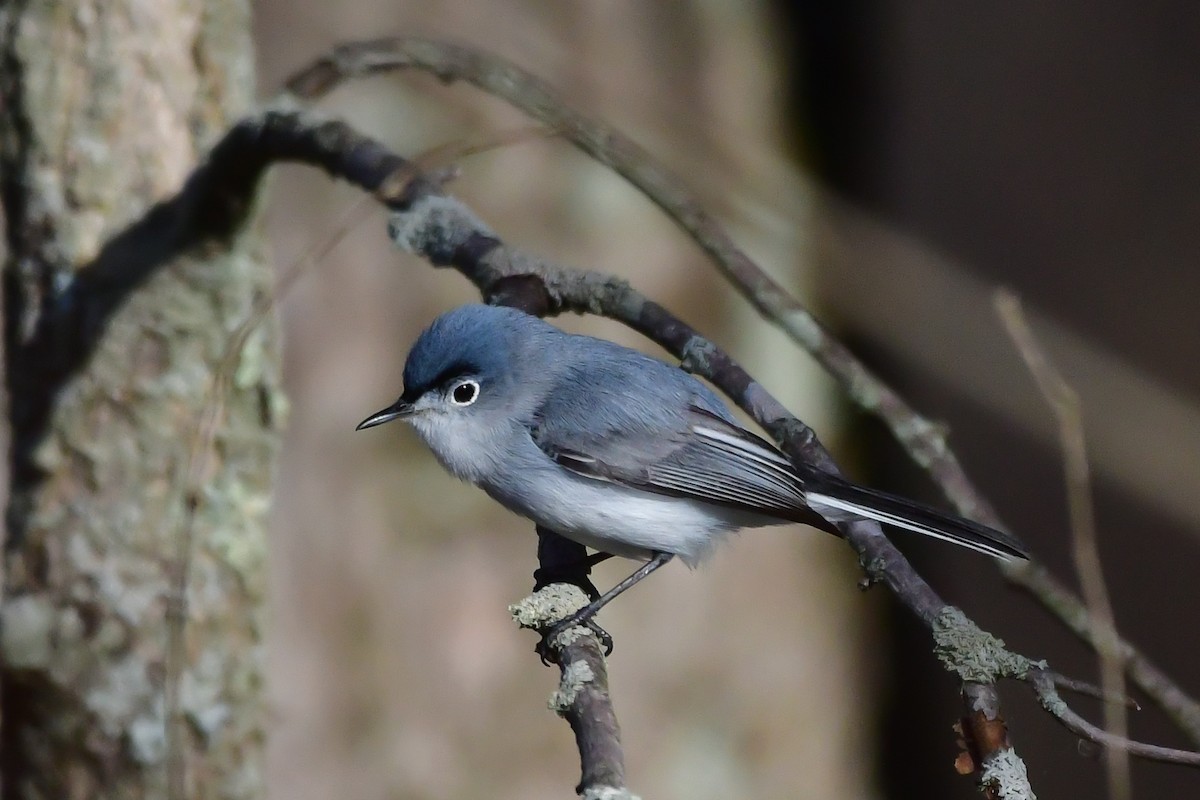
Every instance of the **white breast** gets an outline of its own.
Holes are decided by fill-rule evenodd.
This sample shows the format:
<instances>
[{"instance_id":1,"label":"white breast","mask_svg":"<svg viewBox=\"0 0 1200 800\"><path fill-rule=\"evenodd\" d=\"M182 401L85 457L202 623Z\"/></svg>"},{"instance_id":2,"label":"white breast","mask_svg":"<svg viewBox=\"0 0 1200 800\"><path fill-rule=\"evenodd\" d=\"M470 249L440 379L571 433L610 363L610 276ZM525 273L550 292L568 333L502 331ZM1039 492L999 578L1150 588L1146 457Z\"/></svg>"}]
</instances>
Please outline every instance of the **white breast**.
<instances>
[{"instance_id":1,"label":"white breast","mask_svg":"<svg viewBox=\"0 0 1200 800\"><path fill-rule=\"evenodd\" d=\"M560 466L539 450L523 427L486 425L462 416L452 420L436 413L412 418L413 425L447 471L484 489L488 494L510 510L590 548L630 558L646 559L656 552L673 552L691 567L703 559L727 533L745 527L784 524L782 520L742 512L689 499L657 494L579 475Z\"/></svg>"},{"instance_id":2,"label":"white breast","mask_svg":"<svg viewBox=\"0 0 1200 800\"><path fill-rule=\"evenodd\" d=\"M512 510L588 547L624 557L646 559L656 552L673 552L691 567L697 564L730 532L745 527L782 524L781 520L741 512L688 499L656 494L577 475L546 459L548 465L517 487L483 486L493 497Z\"/></svg>"}]
</instances>

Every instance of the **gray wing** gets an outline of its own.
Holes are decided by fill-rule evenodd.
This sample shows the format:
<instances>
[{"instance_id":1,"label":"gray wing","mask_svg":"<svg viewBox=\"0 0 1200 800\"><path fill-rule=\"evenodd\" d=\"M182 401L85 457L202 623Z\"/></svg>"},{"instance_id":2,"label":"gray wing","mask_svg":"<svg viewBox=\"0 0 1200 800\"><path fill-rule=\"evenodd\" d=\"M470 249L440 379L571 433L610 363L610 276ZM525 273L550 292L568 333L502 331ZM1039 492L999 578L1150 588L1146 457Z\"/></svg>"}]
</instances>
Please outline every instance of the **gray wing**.
<instances>
[{"instance_id":1,"label":"gray wing","mask_svg":"<svg viewBox=\"0 0 1200 800\"><path fill-rule=\"evenodd\" d=\"M613 482L654 493L690 498L778 518L831 526L807 507L803 484L789 460L768 442L733 423L722 403L702 384L682 371L650 358L638 364L592 362L586 370L574 373L557 391L552 391L536 416L531 432L539 448L563 467L585 477Z\"/></svg>"},{"instance_id":2,"label":"gray wing","mask_svg":"<svg viewBox=\"0 0 1200 800\"><path fill-rule=\"evenodd\" d=\"M530 386L537 386L535 409L526 421L536 446L565 469L590 479L610 481L648 492L693 499L779 519L803 522L838 535L834 520L868 519L949 541L999 558L1027 558L1025 547L1016 537L906 499L865 488L803 465L797 468L770 443L740 427L712 391L693 377L665 363L603 340L566 336L555 345L565 351L550 368L528 376Z\"/></svg>"},{"instance_id":3,"label":"gray wing","mask_svg":"<svg viewBox=\"0 0 1200 800\"><path fill-rule=\"evenodd\" d=\"M592 447L584 451L534 437L541 448L560 465L583 476L610 481L652 492L695 499L787 519L794 519L806 507L803 486L788 461L766 442L704 410L692 406L687 413L688 423L686 429L652 441L636 436L612 436L599 447Z\"/></svg>"}]
</instances>

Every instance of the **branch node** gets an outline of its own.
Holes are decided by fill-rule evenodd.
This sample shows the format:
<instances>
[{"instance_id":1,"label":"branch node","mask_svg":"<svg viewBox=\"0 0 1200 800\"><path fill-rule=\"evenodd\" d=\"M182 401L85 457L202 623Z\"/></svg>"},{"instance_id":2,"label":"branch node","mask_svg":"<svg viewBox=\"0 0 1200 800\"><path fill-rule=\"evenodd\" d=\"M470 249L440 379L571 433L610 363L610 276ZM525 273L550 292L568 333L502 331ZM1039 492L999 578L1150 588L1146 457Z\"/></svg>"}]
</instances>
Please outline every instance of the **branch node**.
<instances>
[{"instance_id":1,"label":"branch node","mask_svg":"<svg viewBox=\"0 0 1200 800\"><path fill-rule=\"evenodd\" d=\"M416 199L408 208L389 216L388 234L393 243L402 250L425 257L437 267L452 266L460 249L473 238L483 234L494 239L494 233L480 218L455 199L443 195L426 194Z\"/></svg>"},{"instance_id":2,"label":"branch node","mask_svg":"<svg viewBox=\"0 0 1200 800\"><path fill-rule=\"evenodd\" d=\"M701 336L692 336L684 345L679 367L689 373L696 373L705 374L711 370L711 357L714 353L715 347L712 342Z\"/></svg>"},{"instance_id":3,"label":"branch node","mask_svg":"<svg viewBox=\"0 0 1200 800\"><path fill-rule=\"evenodd\" d=\"M935 654L947 669L958 674L963 681L989 684L1000 678L1024 679L1032 668L1046 668L1044 660L1037 662L1008 650L1002 640L981 629L957 607L947 606L938 614L933 623L932 633L935 643Z\"/></svg>"},{"instance_id":4,"label":"branch node","mask_svg":"<svg viewBox=\"0 0 1200 800\"><path fill-rule=\"evenodd\" d=\"M887 560L882 557L876 557L864 560L860 556L860 565L864 572L864 576L859 580L857 586L862 591L866 591L876 584L884 580L887 567Z\"/></svg>"},{"instance_id":5,"label":"branch node","mask_svg":"<svg viewBox=\"0 0 1200 800\"><path fill-rule=\"evenodd\" d=\"M508 608L515 622L523 628L534 629L551 626L588 605L589 599L584 591L575 585L567 583L553 583L531 594Z\"/></svg>"},{"instance_id":6,"label":"branch node","mask_svg":"<svg viewBox=\"0 0 1200 800\"><path fill-rule=\"evenodd\" d=\"M1043 683L1034 683L1037 690L1036 695L1039 702L1044 709L1057 719L1062 719L1069 713L1069 706L1060 696L1052 682L1048 680Z\"/></svg>"},{"instance_id":7,"label":"branch node","mask_svg":"<svg viewBox=\"0 0 1200 800\"><path fill-rule=\"evenodd\" d=\"M647 301L623 279L590 270L567 274L558 269L547 269L545 264L539 263L536 271L546 282L547 289L562 307L575 311L605 316L607 312L617 308L624 317L631 319L639 317Z\"/></svg>"},{"instance_id":8,"label":"branch node","mask_svg":"<svg viewBox=\"0 0 1200 800\"><path fill-rule=\"evenodd\" d=\"M945 458L949 451L948 442L950 427L947 422L930 420L919 415L915 415L896 424L896 435L902 439L920 440L925 443L926 447L914 455L916 462L927 470L936 462Z\"/></svg>"},{"instance_id":9,"label":"branch node","mask_svg":"<svg viewBox=\"0 0 1200 800\"><path fill-rule=\"evenodd\" d=\"M590 600L587 593L573 583L551 583L520 601L510 604L509 611L517 625L540 633L544 633L588 604ZM552 640L543 640L554 650L561 652L582 638L593 633L587 626L576 625L558 633ZM542 662L549 663L543 655ZM567 665L561 660L562 667Z\"/></svg>"},{"instance_id":10,"label":"branch node","mask_svg":"<svg viewBox=\"0 0 1200 800\"><path fill-rule=\"evenodd\" d=\"M518 274L499 278L485 291L485 300L488 304L516 308L534 316L545 317L555 308L552 299L543 279L539 276L531 274Z\"/></svg>"},{"instance_id":11,"label":"branch node","mask_svg":"<svg viewBox=\"0 0 1200 800\"><path fill-rule=\"evenodd\" d=\"M508 610L513 619L520 627L537 631L546 630L589 604L590 600L587 595L580 587L567 583L553 583L542 588L516 603L509 606ZM568 629L559 634L554 645L561 651L581 637L589 633L588 629L582 626L576 626Z\"/></svg>"}]
</instances>

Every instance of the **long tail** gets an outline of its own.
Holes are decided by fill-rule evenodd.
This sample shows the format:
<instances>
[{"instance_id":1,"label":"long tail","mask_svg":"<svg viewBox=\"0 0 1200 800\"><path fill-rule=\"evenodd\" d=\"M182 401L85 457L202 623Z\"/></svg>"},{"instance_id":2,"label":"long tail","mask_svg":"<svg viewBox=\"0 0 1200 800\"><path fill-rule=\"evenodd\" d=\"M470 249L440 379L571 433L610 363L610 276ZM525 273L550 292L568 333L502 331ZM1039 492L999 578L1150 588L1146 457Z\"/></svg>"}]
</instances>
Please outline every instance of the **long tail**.
<instances>
[{"instance_id":1,"label":"long tail","mask_svg":"<svg viewBox=\"0 0 1200 800\"><path fill-rule=\"evenodd\" d=\"M804 486L807 501L812 510L832 521L863 518L937 538L1002 559L1028 559L1028 552L1025 546L1014 536L897 496L853 484L824 473L815 473L805 477Z\"/></svg>"}]
</instances>

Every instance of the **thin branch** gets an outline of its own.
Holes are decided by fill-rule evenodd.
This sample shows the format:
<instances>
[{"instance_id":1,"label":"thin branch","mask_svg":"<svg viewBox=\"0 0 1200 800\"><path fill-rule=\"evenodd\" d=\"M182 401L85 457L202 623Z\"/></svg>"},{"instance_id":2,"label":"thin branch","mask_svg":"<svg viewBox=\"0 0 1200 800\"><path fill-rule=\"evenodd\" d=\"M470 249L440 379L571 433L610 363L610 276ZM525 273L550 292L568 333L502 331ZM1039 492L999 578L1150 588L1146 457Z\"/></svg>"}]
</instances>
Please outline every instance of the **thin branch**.
<instances>
[{"instance_id":1,"label":"thin branch","mask_svg":"<svg viewBox=\"0 0 1200 800\"><path fill-rule=\"evenodd\" d=\"M1105 693L1097 686L1080 680L1069 678L1058 673L1049 672L1056 687L1102 701L1106 703L1115 703L1123 705L1131 710L1140 711L1141 707L1134 698L1124 695L1113 695Z\"/></svg>"},{"instance_id":2,"label":"thin branch","mask_svg":"<svg viewBox=\"0 0 1200 800\"><path fill-rule=\"evenodd\" d=\"M972 483L947 443L944 429L920 415L823 328L803 306L740 250L678 180L658 165L642 148L609 126L571 109L545 82L504 59L481 50L414 36L345 44L294 75L286 84L291 92L302 99L317 99L346 80L382 72L410 69L431 73L447 82L462 80L505 100L551 128L580 149L617 171L660 207L707 252L731 283L768 321L780 327L833 375L859 407L880 417L915 462L926 470L960 514L1002 530L1003 522ZM1191 739L1200 745L1200 705L1132 644L1118 638L1117 645L1130 678L1156 702ZM1082 639L1099 649L1085 604L1037 562L1003 567L1004 577L1032 595Z\"/></svg>"},{"instance_id":3,"label":"thin branch","mask_svg":"<svg viewBox=\"0 0 1200 800\"><path fill-rule=\"evenodd\" d=\"M1069 730L1082 738L1105 747L1110 750L1120 750L1134 756L1149 760L1195 767L1200 767L1200 752L1186 751L1146 744L1113 735L1089 722L1072 710L1061 698L1056 690L1054 677L1046 671L1036 670L1031 672L1028 680L1043 708L1058 720Z\"/></svg>"},{"instance_id":4,"label":"thin branch","mask_svg":"<svg viewBox=\"0 0 1200 800\"><path fill-rule=\"evenodd\" d=\"M1126 640L1117 638L1116 645L1130 679L1152 699L1193 743L1200 745L1200 705L1168 675ZM1082 603L1039 563L1023 571L1017 583L1046 606L1078 636L1098 651L1101 644L1095 639L1094 624Z\"/></svg>"},{"instance_id":5,"label":"thin branch","mask_svg":"<svg viewBox=\"0 0 1200 800\"><path fill-rule=\"evenodd\" d=\"M995 306L1009 334L1058 422L1067 489L1074 560L1093 625L1093 636L1098 645L1102 691L1109 696L1122 696L1125 690L1122 660L1116 646L1115 619L1106 587L1098 548L1088 460L1080 400L1077 393L1057 370L1037 340L1024 315L1019 298L1009 290L998 290L994 298ZM1104 754L1110 795L1115 800L1127 800L1132 794L1129 752L1119 748L1108 748ZM1128 738L1127 708L1122 704L1106 703L1103 707L1104 728L1112 738L1122 740Z\"/></svg>"},{"instance_id":6,"label":"thin branch","mask_svg":"<svg viewBox=\"0 0 1200 800\"><path fill-rule=\"evenodd\" d=\"M581 780L576 792L599 795L608 790L605 796L613 800L632 797L625 786L625 770L619 728L609 692L606 663L597 638L587 629L580 626L559 636L568 640L557 645L556 653L560 669L560 686L550 699L550 708L569 722L575 736L581 763ZM555 583L544 587L510 608L513 618L523 627L543 632L588 604L590 597L573 584Z\"/></svg>"}]
</instances>

